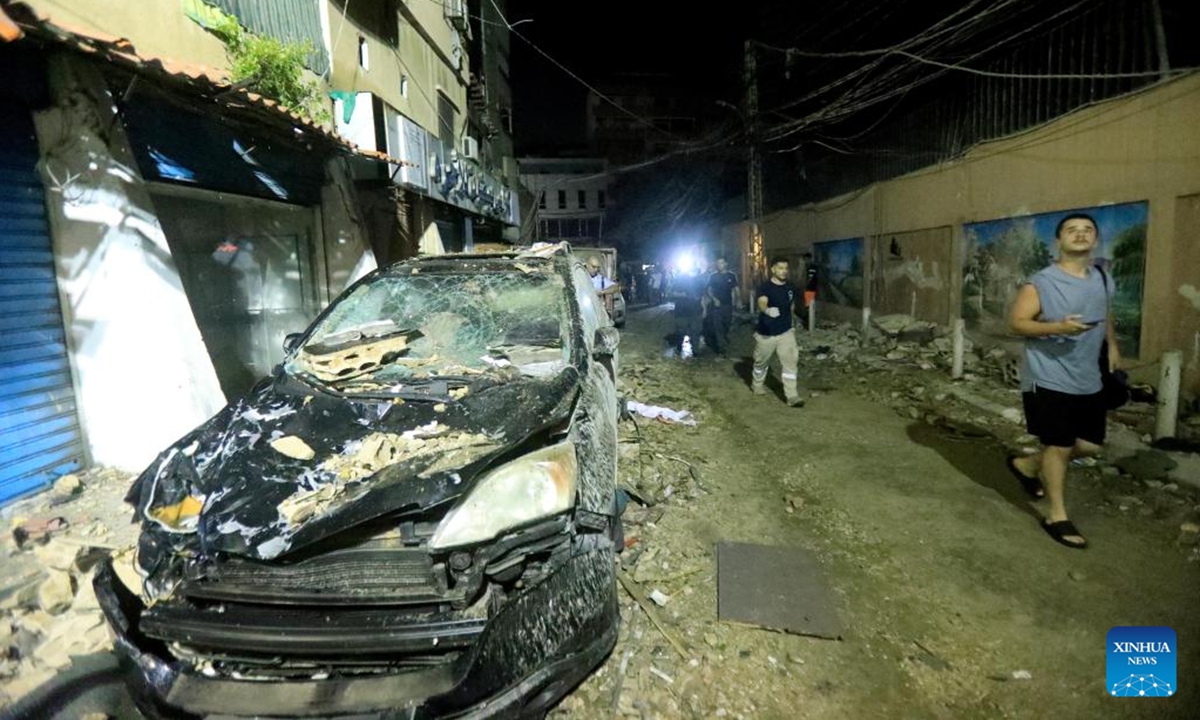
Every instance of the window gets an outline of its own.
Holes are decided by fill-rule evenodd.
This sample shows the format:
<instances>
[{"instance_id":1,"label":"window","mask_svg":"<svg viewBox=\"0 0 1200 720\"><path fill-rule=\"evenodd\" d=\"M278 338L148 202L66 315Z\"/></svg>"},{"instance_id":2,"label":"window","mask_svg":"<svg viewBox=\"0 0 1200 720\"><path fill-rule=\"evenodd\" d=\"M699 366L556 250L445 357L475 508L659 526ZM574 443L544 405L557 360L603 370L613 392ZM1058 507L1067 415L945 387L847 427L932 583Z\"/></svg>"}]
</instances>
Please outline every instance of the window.
<instances>
[{"instance_id":1,"label":"window","mask_svg":"<svg viewBox=\"0 0 1200 720\"><path fill-rule=\"evenodd\" d=\"M392 47L398 47L398 9L396 0L377 0L366 2L359 0L334 0L334 4L355 25Z\"/></svg>"},{"instance_id":2,"label":"window","mask_svg":"<svg viewBox=\"0 0 1200 720\"><path fill-rule=\"evenodd\" d=\"M586 209L586 190L580 190L577 192L578 208L581 209Z\"/></svg>"},{"instance_id":3,"label":"window","mask_svg":"<svg viewBox=\"0 0 1200 720\"><path fill-rule=\"evenodd\" d=\"M546 199L546 194L544 190L539 193L538 206L542 210L546 209L547 204Z\"/></svg>"},{"instance_id":4,"label":"window","mask_svg":"<svg viewBox=\"0 0 1200 720\"><path fill-rule=\"evenodd\" d=\"M438 135L442 142L448 149L456 148L455 137L455 124L457 109L445 94L439 91L437 101L439 122Z\"/></svg>"},{"instance_id":5,"label":"window","mask_svg":"<svg viewBox=\"0 0 1200 720\"><path fill-rule=\"evenodd\" d=\"M400 93L402 97L407 98L408 96L408 91L409 81L407 75L402 74L400 82Z\"/></svg>"},{"instance_id":6,"label":"window","mask_svg":"<svg viewBox=\"0 0 1200 720\"><path fill-rule=\"evenodd\" d=\"M369 71L369 46L366 38L362 36L359 36L358 41L358 54L360 67L365 71Z\"/></svg>"},{"instance_id":7,"label":"window","mask_svg":"<svg viewBox=\"0 0 1200 720\"><path fill-rule=\"evenodd\" d=\"M597 190L598 209L606 209L606 194L605 190Z\"/></svg>"},{"instance_id":8,"label":"window","mask_svg":"<svg viewBox=\"0 0 1200 720\"><path fill-rule=\"evenodd\" d=\"M567 206L567 195L565 190L558 190L558 208L566 210Z\"/></svg>"}]
</instances>

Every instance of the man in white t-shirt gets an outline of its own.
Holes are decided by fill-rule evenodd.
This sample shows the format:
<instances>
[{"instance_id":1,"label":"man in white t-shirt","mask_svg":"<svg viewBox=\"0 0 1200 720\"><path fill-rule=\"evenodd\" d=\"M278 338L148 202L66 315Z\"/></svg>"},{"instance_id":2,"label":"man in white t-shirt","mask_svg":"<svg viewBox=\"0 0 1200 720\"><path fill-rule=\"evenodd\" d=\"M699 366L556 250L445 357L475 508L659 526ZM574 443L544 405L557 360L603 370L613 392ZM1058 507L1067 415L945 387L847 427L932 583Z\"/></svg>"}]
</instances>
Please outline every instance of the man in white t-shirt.
<instances>
[{"instance_id":1,"label":"man in white t-shirt","mask_svg":"<svg viewBox=\"0 0 1200 720\"><path fill-rule=\"evenodd\" d=\"M586 262L585 268L594 286L604 303L606 310L611 314L613 307L613 301L612 296L620 292L620 285L601 272L602 267L600 257L591 255Z\"/></svg>"}]
</instances>

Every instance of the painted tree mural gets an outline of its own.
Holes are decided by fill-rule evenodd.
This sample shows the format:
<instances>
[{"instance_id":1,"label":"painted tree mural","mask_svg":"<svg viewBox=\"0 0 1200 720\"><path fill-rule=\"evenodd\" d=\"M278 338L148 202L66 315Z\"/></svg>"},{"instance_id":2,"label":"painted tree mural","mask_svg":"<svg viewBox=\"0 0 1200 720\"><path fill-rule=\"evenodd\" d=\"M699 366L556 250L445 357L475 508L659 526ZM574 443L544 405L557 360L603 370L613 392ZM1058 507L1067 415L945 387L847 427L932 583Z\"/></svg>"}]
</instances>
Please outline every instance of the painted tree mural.
<instances>
[{"instance_id":1,"label":"painted tree mural","mask_svg":"<svg viewBox=\"0 0 1200 720\"><path fill-rule=\"evenodd\" d=\"M1112 304L1123 355L1134 357L1138 354L1141 325L1141 309L1144 281L1144 257L1149 203L1138 202L1002 219L965 225L964 231L962 315L972 329L1000 335L1005 333L1008 308L1018 289L1030 276L1053 262L1055 244L1054 231L1058 222L1069 213L1084 212L1096 218L1102 242L1095 255L1112 275L1118 289Z\"/></svg>"}]
</instances>

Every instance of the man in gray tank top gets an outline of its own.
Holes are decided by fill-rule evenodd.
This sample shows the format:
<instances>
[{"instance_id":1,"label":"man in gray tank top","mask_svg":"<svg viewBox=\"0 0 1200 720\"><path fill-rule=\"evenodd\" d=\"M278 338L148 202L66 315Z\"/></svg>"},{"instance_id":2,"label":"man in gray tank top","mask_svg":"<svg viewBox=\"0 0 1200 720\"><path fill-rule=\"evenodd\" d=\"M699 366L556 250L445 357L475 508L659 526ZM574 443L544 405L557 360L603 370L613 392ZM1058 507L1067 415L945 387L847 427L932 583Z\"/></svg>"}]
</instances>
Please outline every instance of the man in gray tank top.
<instances>
[{"instance_id":1,"label":"man in gray tank top","mask_svg":"<svg viewBox=\"0 0 1200 720\"><path fill-rule=\"evenodd\" d=\"M1086 548L1087 541L1069 519L1065 508L1064 487L1069 462L1073 457L1096 454L1104 440L1106 417L1099 360L1102 343L1108 345L1110 369L1115 369L1120 360L1109 302L1114 287L1093 264L1092 254L1100 239L1095 219L1085 214L1072 214L1063 219L1056 228L1058 257L1054 265L1037 272L1020 290L1009 316L1009 331L1026 338L1022 376L1023 399L1028 432L1038 437L1043 447L1040 453L1025 457L1010 457L1006 463L1032 496L1048 498L1050 506L1042 527L1057 541L1072 548Z\"/></svg>"}]
</instances>

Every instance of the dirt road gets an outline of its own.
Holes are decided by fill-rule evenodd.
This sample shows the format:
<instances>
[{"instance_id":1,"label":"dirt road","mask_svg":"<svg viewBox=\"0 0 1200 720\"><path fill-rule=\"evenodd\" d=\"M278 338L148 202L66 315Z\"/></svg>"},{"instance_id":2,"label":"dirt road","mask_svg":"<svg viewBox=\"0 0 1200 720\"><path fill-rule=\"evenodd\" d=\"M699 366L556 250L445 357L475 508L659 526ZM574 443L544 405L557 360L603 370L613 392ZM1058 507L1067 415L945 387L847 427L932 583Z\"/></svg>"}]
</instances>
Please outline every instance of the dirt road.
<instances>
[{"instance_id":1,"label":"dirt road","mask_svg":"<svg viewBox=\"0 0 1200 720\"><path fill-rule=\"evenodd\" d=\"M646 547L634 570L644 590L659 589L672 598L661 611L667 630L686 647L682 658L633 602L625 602L622 638L606 665L554 711L559 717L1002 718L1197 717L1200 690L1191 680L1200 664L1200 565L1180 539L1180 524L1200 510L1190 489L1159 488L1099 468L1071 470L1067 507L1093 547L1083 552L1055 544L1038 526L1038 511L1003 467L1004 449L995 439L953 437L932 424L902 416L862 391L875 381L847 368L831 372L809 355L802 355L801 376L824 388L801 410L788 409L777 396L753 397L745 384L745 361L699 357L686 361L663 357L663 336L671 330L669 313L660 307L631 314L621 349L627 388L639 401L693 410L700 422L696 428L643 423L642 457L686 459L699 469L705 491L674 495L655 510L666 510L656 522L626 530ZM827 577L844 630L842 641L812 639L717 622L715 543L724 539L814 550ZM1166 625L1178 632L1178 694L1164 699L1118 699L1105 695L1105 636L1116 625ZM749 326L735 326L734 358L750 355ZM639 467L623 453L622 473L634 485Z\"/></svg>"}]
</instances>

